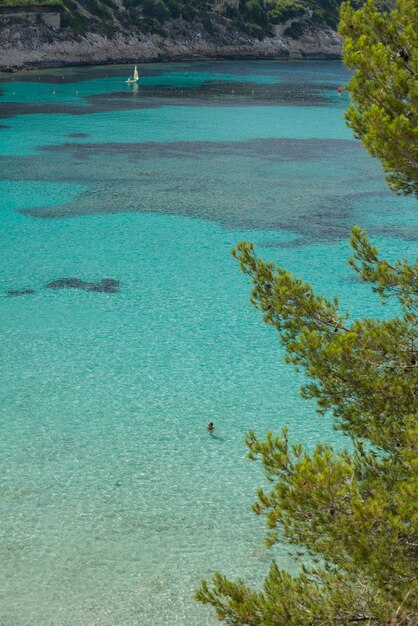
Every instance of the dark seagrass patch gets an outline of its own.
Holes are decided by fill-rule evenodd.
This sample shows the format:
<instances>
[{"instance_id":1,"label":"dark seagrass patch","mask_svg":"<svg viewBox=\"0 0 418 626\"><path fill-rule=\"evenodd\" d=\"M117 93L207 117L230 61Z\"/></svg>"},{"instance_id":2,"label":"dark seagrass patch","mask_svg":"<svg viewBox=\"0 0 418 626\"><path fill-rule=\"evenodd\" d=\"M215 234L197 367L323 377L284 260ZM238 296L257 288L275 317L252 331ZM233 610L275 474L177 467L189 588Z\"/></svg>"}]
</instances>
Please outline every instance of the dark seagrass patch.
<instances>
[{"instance_id":1,"label":"dark seagrass patch","mask_svg":"<svg viewBox=\"0 0 418 626\"><path fill-rule=\"evenodd\" d=\"M36 293L35 289L27 288L25 289L9 290L5 292L5 296L9 298L21 296L26 295L31 295L35 293Z\"/></svg>"},{"instance_id":2,"label":"dark seagrass patch","mask_svg":"<svg viewBox=\"0 0 418 626\"><path fill-rule=\"evenodd\" d=\"M117 293L119 290L120 281L110 278L104 278L99 281L95 282L84 281L76 277L71 277L69 278L61 278L45 284L45 288L52 289L63 289L67 288L72 289L79 289L92 292Z\"/></svg>"}]
</instances>

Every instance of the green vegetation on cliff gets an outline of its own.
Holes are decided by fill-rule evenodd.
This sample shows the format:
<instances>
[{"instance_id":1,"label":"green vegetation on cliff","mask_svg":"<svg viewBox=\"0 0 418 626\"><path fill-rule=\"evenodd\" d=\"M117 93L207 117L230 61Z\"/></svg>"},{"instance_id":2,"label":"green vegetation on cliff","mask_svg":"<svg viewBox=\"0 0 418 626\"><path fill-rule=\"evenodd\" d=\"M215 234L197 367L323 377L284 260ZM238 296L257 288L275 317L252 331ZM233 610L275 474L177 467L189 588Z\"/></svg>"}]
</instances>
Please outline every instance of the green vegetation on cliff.
<instances>
[{"instance_id":1,"label":"green vegetation on cliff","mask_svg":"<svg viewBox=\"0 0 418 626\"><path fill-rule=\"evenodd\" d=\"M64 10L64 5L62 1L63 0L0 0L0 9L14 9L12 10L20 9L24 10L37 8L38 7L42 8L43 7L49 10Z\"/></svg>"},{"instance_id":2,"label":"green vegetation on cliff","mask_svg":"<svg viewBox=\"0 0 418 626\"><path fill-rule=\"evenodd\" d=\"M313 11L312 17L307 20L306 24L336 27L341 0L240 0L236 3L229 0L218 2L214 0L125 0L121 3L117 3L113 0L0 0L0 10L9 7L20 11L42 7L60 11L62 15L62 27L71 29L82 35L87 29L104 32L110 36L121 29L129 29L138 32L153 32L164 36L174 20L182 20L186 23L193 23L211 35L215 35L220 26L229 30L235 29L261 39L272 34L272 24L284 23L290 18L306 16L309 9Z\"/></svg>"}]
</instances>

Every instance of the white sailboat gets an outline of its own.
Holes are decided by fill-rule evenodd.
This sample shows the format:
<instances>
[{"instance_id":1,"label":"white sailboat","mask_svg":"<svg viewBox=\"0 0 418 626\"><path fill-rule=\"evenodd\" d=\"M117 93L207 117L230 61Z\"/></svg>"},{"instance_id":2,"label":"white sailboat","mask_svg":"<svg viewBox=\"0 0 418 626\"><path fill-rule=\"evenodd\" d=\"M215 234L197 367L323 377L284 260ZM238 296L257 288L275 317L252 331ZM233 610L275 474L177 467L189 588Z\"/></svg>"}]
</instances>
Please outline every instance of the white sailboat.
<instances>
[{"instance_id":1,"label":"white sailboat","mask_svg":"<svg viewBox=\"0 0 418 626\"><path fill-rule=\"evenodd\" d=\"M134 67L134 71L133 78L131 75L126 82L129 83L137 83L139 79L139 75L138 70L136 64Z\"/></svg>"}]
</instances>

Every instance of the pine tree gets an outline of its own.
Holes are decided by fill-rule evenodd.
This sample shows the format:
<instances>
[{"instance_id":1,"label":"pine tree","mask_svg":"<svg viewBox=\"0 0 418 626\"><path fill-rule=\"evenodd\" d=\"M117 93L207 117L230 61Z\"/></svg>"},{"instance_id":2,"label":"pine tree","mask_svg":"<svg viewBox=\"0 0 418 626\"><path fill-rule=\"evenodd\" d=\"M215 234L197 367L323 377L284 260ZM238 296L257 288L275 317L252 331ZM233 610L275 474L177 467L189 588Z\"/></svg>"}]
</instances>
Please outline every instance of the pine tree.
<instances>
[{"instance_id":1,"label":"pine tree","mask_svg":"<svg viewBox=\"0 0 418 626\"><path fill-rule=\"evenodd\" d=\"M252 244L243 242L232 252L253 284L251 303L263 312L263 321L277 329L285 350L286 360L306 373L308 382L301 390L303 397L316 399L319 412L332 411L336 426L352 439L352 451L340 451L320 443L311 454L300 444L290 443L286 428L277 436L271 432L261 441L250 431L246 441L251 459L261 462L271 486L270 492L260 488L254 510L267 518L269 545L276 543L279 533L313 564L309 567L301 564L298 576L289 574L273 562L260 592L248 588L242 580L232 582L217 572L211 584L203 581L196 597L199 602L212 604L219 619L236 626L329 626L358 624L404 626L418 625L418 261L399 260L393 263L384 258L359 227L354 227L351 238L353 271L386 301L398 301L400 314L392 319L353 319L340 311L337 299L329 300L315 293L310 284L257 257ZM416 0L399 0L393 14L378 14L371 2L357 12L345 5L342 15L341 31L345 37L345 62L357 68L349 88L354 101L347 114L350 125L372 154L379 157L390 176L390 182L399 192L418 194L418 166L417 149L418 94L416 74L418 60Z\"/></svg>"},{"instance_id":2,"label":"pine tree","mask_svg":"<svg viewBox=\"0 0 418 626\"><path fill-rule=\"evenodd\" d=\"M380 159L385 171L389 173L388 182L394 190L404 193L417 195L418 190L418 0L398 0L393 12L380 12L376 10L373 0L368 0L360 10L354 10L349 3L343 3L341 11L340 33L344 37L343 58L346 65L355 71L349 85L349 91L354 101L349 107L346 118L356 137L360 138L371 154Z\"/></svg>"}]
</instances>

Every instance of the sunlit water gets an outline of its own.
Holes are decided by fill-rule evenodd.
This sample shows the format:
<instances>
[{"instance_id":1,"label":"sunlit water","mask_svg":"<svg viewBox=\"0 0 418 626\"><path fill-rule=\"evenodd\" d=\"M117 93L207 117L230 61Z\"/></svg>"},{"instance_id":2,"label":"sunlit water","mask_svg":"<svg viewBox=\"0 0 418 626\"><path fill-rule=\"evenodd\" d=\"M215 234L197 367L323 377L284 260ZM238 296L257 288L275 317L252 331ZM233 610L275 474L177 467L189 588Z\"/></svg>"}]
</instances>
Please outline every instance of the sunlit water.
<instances>
[{"instance_id":1,"label":"sunlit water","mask_svg":"<svg viewBox=\"0 0 418 626\"><path fill-rule=\"evenodd\" d=\"M310 280L323 294L339 294L342 305L358 315L381 315L380 307L368 288L354 280L347 265L349 228L356 222L366 227L390 257L417 253L418 223L412 201L395 197L386 188L381 169L352 138L342 119L348 99L335 91L348 77L339 62L240 62L144 65L139 90L123 82L131 69L123 66L50 70L3 76L0 83L0 183L3 266L1 278L2 371L0 501L0 626L208 626L217 623L211 610L194 603L193 594L201 578L218 571L258 584L273 555L283 567L295 567L284 544L268 552L263 546L263 523L249 509L263 478L259 468L245 459L244 436L251 427L260 434L287 424L293 437L311 446L321 439L343 447L345 439L297 393L302 379L284 364L277 338L248 304L249 286L229 252L242 239L255 241L259 253ZM66 277L97 284L105 277L120 281L117 293L71 288L51 289L46 284ZM211 419L216 423L213 436L200 427Z\"/></svg>"}]
</instances>

